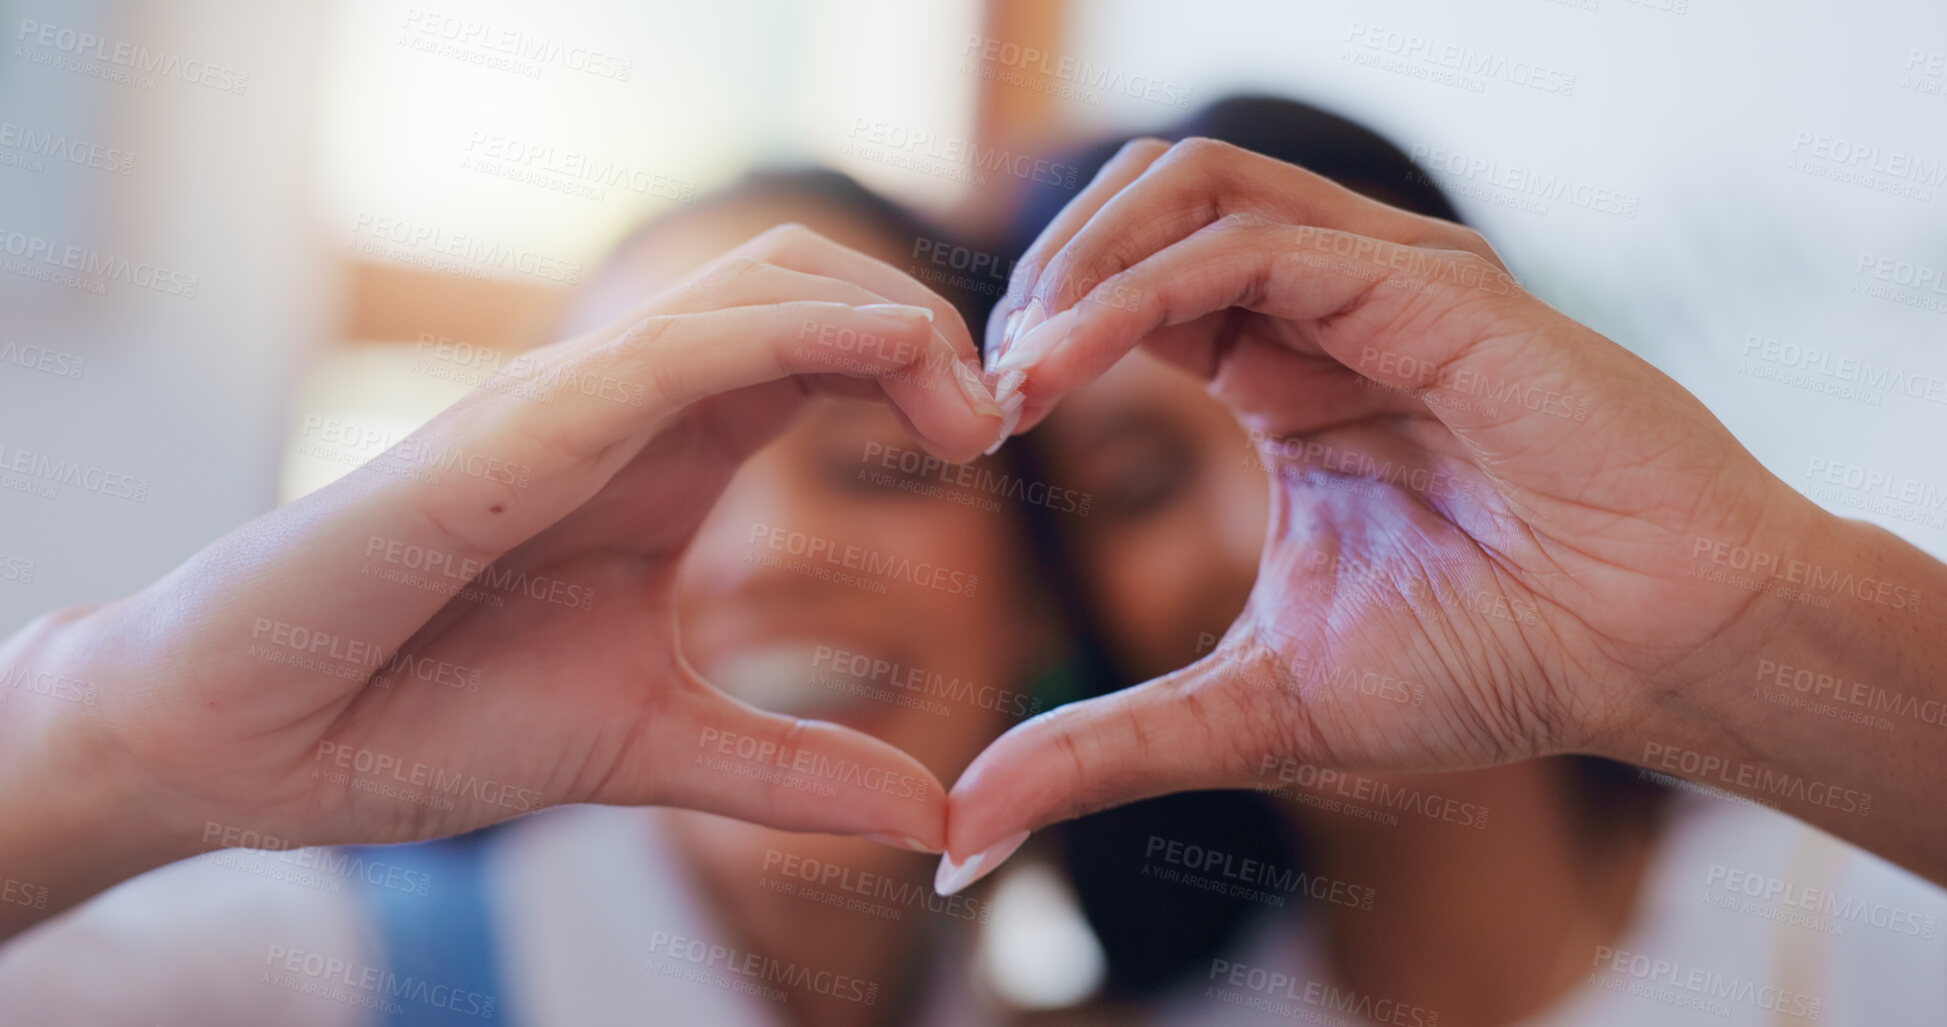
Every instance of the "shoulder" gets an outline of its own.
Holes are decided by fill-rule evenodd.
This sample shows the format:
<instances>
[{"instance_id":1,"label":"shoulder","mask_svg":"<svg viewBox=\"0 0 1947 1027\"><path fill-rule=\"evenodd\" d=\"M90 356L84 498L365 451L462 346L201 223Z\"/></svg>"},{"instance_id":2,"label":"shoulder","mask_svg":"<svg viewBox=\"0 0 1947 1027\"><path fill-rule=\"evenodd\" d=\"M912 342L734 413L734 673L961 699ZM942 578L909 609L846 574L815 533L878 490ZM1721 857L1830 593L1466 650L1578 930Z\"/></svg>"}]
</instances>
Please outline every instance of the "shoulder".
<instances>
[{"instance_id":1,"label":"shoulder","mask_svg":"<svg viewBox=\"0 0 1947 1027\"><path fill-rule=\"evenodd\" d=\"M64 1022L166 1024L282 1023L315 1027L347 1027L364 1022L363 1009L308 987L332 965L363 966L368 946L361 906L346 883L316 868L320 850L264 852L225 849L166 866L124 883L0 948L0 992L8 995L9 1012L25 1022Z\"/></svg>"},{"instance_id":2,"label":"shoulder","mask_svg":"<svg viewBox=\"0 0 1947 1027\"><path fill-rule=\"evenodd\" d=\"M1947 961L1941 930L1947 917L1947 895L1931 884L1871 854L1771 809L1715 798L1686 798L1679 802L1661 853L1640 901L1637 926L1629 940L1651 964L1681 962L1700 980L1717 981L1724 998L1770 1012L1829 1022L1907 1022L1921 1009L1934 1016L1947 995L1947 982L1938 971Z\"/></svg>"}]
</instances>

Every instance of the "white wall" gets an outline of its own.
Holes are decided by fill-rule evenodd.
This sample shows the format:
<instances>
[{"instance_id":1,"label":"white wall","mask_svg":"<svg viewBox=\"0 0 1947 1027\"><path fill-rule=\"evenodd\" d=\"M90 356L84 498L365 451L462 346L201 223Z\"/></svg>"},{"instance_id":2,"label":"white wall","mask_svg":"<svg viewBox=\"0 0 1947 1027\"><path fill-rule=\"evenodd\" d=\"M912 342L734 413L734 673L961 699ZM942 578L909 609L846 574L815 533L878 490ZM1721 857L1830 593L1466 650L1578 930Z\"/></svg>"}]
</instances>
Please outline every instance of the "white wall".
<instances>
[{"instance_id":1,"label":"white wall","mask_svg":"<svg viewBox=\"0 0 1947 1027\"><path fill-rule=\"evenodd\" d=\"M397 33L411 3L357 0L335 5L20 1L5 11L0 122L135 154L128 174L50 162L35 170L20 147L0 145L0 247L36 239L195 274L193 300L109 281L102 296L0 270L0 467L20 450L149 481L140 504L65 485L53 500L0 486L0 632L52 606L125 593L274 502L292 382L335 325L340 297L330 275L347 248L347 213L389 205L526 248L592 261L603 241L655 202L585 202L459 169L458 115L471 112L483 128L614 142L612 158L654 161L705 189L745 160L790 154L830 160L911 201L945 204L956 194L950 159L918 172L845 153L861 117L956 140L971 133L972 78L963 51L979 20L972 0L917 11L888 0L825 0L807 9L770 2L700 10L685 4L472 5L469 13L602 43L640 63L621 89L585 74L558 74L537 89L452 59L411 60ZM1864 386L1867 404L1753 376L1784 369L1741 352L1750 335L1883 365L1915 379L1947 379L1947 313L1856 294L1862 257L1947 270L1947 71L1929 57L1947 49L1947 7L1913 3L1862 11L1828 5L1689 2L1680 14L1630 0L1492 0L1482 3L1085 0L1061 54L1210 98L1237 87L1280 91L1366 118L1402 143L1552 176L1635 198L1633 219L1552 201L1544 214L1462 196L1462 205L1539 292L1649 357L1697 393L1777 472L1806 489L1813 460L1855 466L1931 491L1872 517L1947 556L1947 515L1947 405ZM31 20L249 74L241 94L164 76L146 89L47 65L53 59L103 71L103 63L21 35ZM1791 169L1801 132L1909 156L1922 197L1895 196ZM1481 76L1478 92L1418 78L1448 48L1574 81L1569 96ZM1061 104L1077 132L1137 131L1183 112L1111 90ZM78 381L20 366L24 345L87 361ZM1387 56L1393 39L1421 48L1394 71L1347 58ZM1446 181L1506 202L1511 195L1464 173Z\"/></svg>"},{"instance_id":2,"label":"white wall","mask_svg":"<svg viewBox=\"0 0 1947 1027\"><path fill-rule=\"evenodd\" d=\"M51 161L24 167L22 148L0 147L0 218L15 247L39 238L62 251L71 245L196 277L194 298L93 276L103 295L0 270L0 354L12 341L14 358L0 363L0 466L11 465L20 450L147 482L146 500L119 498L76 484L57 485L55 498L0 487L0 557L34 561L32 583L0 576L0 632L9 631L44 609L123 594L149 581L220 533L271 506L290 367L331 324L330 283L313 238L308 207L317 12L314 6L214 2L77 4L27 0L5 8L5 69L0 71L0 121L134 155L128 173ZM137 47L203 75L210 64L250 74L241 94L155 74L150 90L16 57L22 52L101 72L117 69L111 62L75 53L81 32ZM21 365L26 345L52 349L54 369L85 359L78 380ZM24 21L76 31L46 46L20 37Z\"/></svg>"},{"instance_id":3,"label":"white wall","mask_svg":"<svg viewBox=\"0 0 1947 1027\"><path fill-rule=\"evenodd\" d=\"M612 238L641 216L673 205L663 196L613 189L599 202L463 169L475 133L522 139L649 169L692 192L716 186L753 160L832 159L908 200L946 204L957 195L939 180L844 157L844 138L860 117L913 122L947 134L970 132L973 80L941 70L909 40L930 33L942 51L959 45L979 16L972 0L918 10L887 0L709 5L605 1L560 5L490 2L436 8L493 26L571 44L632 65L624 78L555 65L536 78L402 45L413 12L435 9L402 0L349 0L333 4L23 0L1 13L7 58L0 66L0 132L47 134L134 156L127 173L31 159L34 143L0 147L0 227L40 272L70 246L195 277L193 299L88 275L79 288L0 271L0 467L22 452L147 482L143 501L108 497L76 485L55 486L55 498L0 486L0 633L55 605L114 597L138 587L221 533L275 504L290 397L338 326L342 299L334 273L353 252L359 215L398 217L565 265L591 266ZM120 43L173 71L131 84L104 78L131 70L113 59ZM46 350L56 369L83 362L78 380L20 365L18 357ZM185 67L222 87L185 81ZM47 482L16 473L33 490Z\"/></svg>"},{"instance_id":4,"label":"white wall","mask_svg":"<svg viewBox=\"0 0 1947 1027\"><path fill-rule=\"evenodd\" d=\"M1083 0L1063 55L1190 89L1201 103L1233 88L1275 91L1367 120L1403 146L1464 155L1440 181L1501 201L1457 197L1463 209L1538 293L1635 349L1701 396L1776 473L1809 493L1813 460L1875 471L1928 497L1871 514L1828 500L1828 506L1875 520L1946 557L1947 529L1947 505L1947 291L1927 292L1931 311L1855 292L1864 255L1947 271L1947 5L1925 1L1868 5L1708 0L1468 0L1308 0L1302 2ZM1933 401L1866 388L1876 405L1757 378L1743 350L1750 335L1808 347L1886 367L1934 386ZM1483 183L1513 167L1639 198L1634 219L1553 201L1543 213L1505 205L1515 194ZM1814 157L1817 136L1875 149L1881 165L1906 173L1917 198L1832 180L1787 165L1808 156L1818 172L1839 167ZM1100 105L1066 105L1078 130L1134 132L1181 112L1106 92ZM1419 77L1443 69L1436 57L1462 54L1506 70L1459 85ZM1350 57L1391 58L1412 47L1410 57L1379 68ZM1571 93L1513 82L1515 78L1563 86L1573 77ZM1476 160L1495 166L1483 176L1465 173ZM1869 493L1841 488L1838 495L1862 502ZM1813 374L1826 387L1844 384L1840 377Z\"/></svg>"}]
</instances>

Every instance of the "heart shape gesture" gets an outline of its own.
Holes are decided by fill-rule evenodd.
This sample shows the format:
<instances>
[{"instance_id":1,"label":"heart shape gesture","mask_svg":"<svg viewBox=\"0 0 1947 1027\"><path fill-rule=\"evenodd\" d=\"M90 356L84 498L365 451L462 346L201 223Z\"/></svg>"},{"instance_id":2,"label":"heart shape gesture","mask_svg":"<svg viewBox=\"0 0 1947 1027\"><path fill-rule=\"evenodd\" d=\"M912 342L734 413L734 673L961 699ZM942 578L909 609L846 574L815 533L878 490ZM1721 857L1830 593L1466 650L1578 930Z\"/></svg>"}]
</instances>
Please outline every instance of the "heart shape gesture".
<instances>
[{"instance_id":1,"label":"heart shape gesture","mask_svg":"<svg viewBox=\"0 0 1947 1027\"><path fill-rule=\"evenodd\" d=\"M1207 140L1132 143L1051 223L1022 261L990 328L987 390L966 327L949 302L895 269L791 225L764 234L612 325L535 351L354 474L237 529L133 597L47 616L0 646L0 674L82 690L98 704L14 703L0 722L0 782L14 782L0 864L59 888L55 908L0 913L0 936L146 869L218 844L262 846L404 841L453 834L549 805L577 802L698 808L784 829L855 834L947 855L938 886L950 893L988 873L1036 827L1166 791L1259 786L1290 760L1370 773L1457 770L1552 754L1587 752L1698 776L1694 766L1783 767L1807 788L1783 808L1940 881L1947 835L1919 771L1947 757L1935 732L1863 760L1798 713L1744 698L1753 665L1794 661L1929 697L1922 643L1947 635L1918 597L1942 586L1942 567L1883 531L1831 517L1766 471L1697 400L1646 363L1526 294L1475 232L1366 199L1298 168ZM960 463L1040 418L1139 344L1203 377L1250 431L1272 480L1269 526L1248 605L1212 655L1164 678L1026 721L992 743L947 794L921 761L854 729L757 711L709 686L681 657L674 606L676 566L735 470L820 392L883 400L933 457ZM1872 818L1811 795L1881 795Z\"/></svg>"},{"instance_id":2,"label":"heart shape gesture","mask_svg":"<svg viewBox=\"0 0 1947 1027\"><path fill-rule=\"evenodd\" d=\"M1688 711L1708 705L1700 683L1749 690L1749 671L1811 606L1723 580L1722 554L1773 554L1777 563L1833 549L1837 522L1766 471L1696 399L1642 360L1527 294L1476 232L1371 201L1299 168L1210 140L1129 144L1033 243L994 317L987 362L1003 397L1026 396L1023 430L1138 344L1201 376L1251 433L1271 479L1271 513L1255 586L1243 612L1211 655L1171 675L1027 721L994 743L954 785L944 881L956 888L993 868L1032 828L1168 791L1273 785L1265 770L1287 760L1369 772L1450 771L1572 751L1645 762L1645 742L1738 760L1760 752L1761 742L1718 734ZM1843 811L1791 809L1814 820L1858 822ZM1871 829L1848 822L1850 836L1871 843ZM1920 848L1881 847L1919 863Z\"/></svg>"},{"instance_id":3,"label":"heart shape gesture","mask_svg":"<svg viewBox=\"0 0 1947 1027\"><path fill-rule=\"evenodd\" d=\"M821 391L886 400L920 442L941 459L966 461L994 441L1003 415L980 381L974 342L951 304L898 271L794 226L771 231L698 272L619 323L533 352L357 472L230 533L150 588L119 602L40 621L0 654L0 665L58 668L64 679L114 681L87 715L30 719L67 703L13 704L9 727L52 746L63 764L115 797L120 837L148 840L101 874L110 879L209 847L203 825L221 825L224 844L394 842L450 835L554 803L654 804L705 809L780 828L883 836L912 848L943 848L944 788L916 758L855 730L758 711L705 684L679 654L672 592L677 561L735 469ZM48 817L82 806L71 793L49 802ZM150 668L148 681L128 681L128 667Z\"/></svg>"}]
</instances>

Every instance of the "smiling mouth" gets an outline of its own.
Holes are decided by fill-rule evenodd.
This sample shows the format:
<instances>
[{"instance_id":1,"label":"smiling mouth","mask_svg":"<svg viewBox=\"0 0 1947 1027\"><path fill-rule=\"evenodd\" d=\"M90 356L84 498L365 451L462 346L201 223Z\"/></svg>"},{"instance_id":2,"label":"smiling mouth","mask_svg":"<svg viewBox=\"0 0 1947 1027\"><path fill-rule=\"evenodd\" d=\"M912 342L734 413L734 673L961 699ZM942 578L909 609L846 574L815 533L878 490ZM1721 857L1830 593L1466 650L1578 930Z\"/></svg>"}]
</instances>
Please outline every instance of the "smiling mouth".
<instances>
[{"instance_id":1,"label":"smiling mouth","mask_svg":"<svg viewBox=\"0 0 1947 1027\"><path fill-rule=\"evenodd\" d=\"M708 681L733 697L767 711L787 715L828 718L837 710L856 709L865 703L863 697L883 690L884 684L850 672L842 661L832 659L832 654L843 650L830 644L796 640L778 640L728 648L697 668Z\"/></svg>"}]
</instances>

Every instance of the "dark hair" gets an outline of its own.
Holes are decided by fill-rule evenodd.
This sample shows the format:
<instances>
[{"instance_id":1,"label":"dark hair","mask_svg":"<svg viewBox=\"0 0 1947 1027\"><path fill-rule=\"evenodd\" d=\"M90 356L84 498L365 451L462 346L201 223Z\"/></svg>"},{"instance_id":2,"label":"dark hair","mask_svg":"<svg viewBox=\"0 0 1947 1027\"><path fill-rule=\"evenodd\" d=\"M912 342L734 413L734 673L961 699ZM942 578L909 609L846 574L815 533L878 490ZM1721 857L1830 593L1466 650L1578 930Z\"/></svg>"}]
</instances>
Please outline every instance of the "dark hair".
<instances>
[{"instance_id":1,"label":"dark hair","mask_svg":"<svg viewBox=\"0 0 1947 1027\"><path fill-rule=\"evenodd\" d=\"M1351 120L1296 101L1262 95L1238 95L1217 100L1178 123L1144 135L1174 141L1197 136L1215 139L1306 169L1389 204L1429 216L1462 221L1449 199L1403 150L1379 134ZM1024 194L1006 248L1009 256L1018 259L1039 232L1075 194L1073 190L1044 186L1032 187ZM1129 140L1118 137L1083 147L1062 161L1079 169L1078 178L1089 179Z\"/></svg>"},{"instance_id":2,"label":"dark hair","mask_svg":"<svg viewBox=\"0 0 1947 1027\"><path fill-rule=\"evenodd\" d=\"M842 172L819 166L766 167L750 171L726 188L702 195L691 205L651 217L635 226L612 247L602 265L613 263L619 256L653 238L660 231L696 216L704 216L740 205L783 200L794 201L852 220L884 235L909 254L954 244L954 236L942 227L865 186ZM954 305L968 324L977 346L981 342L988 305L959 277L938 274L923 282Z\"/></svg>"},{"instance_id":3,"label":"dark hair","mask_svg":"<svg viewBox=\"0 0 1947 1027\"><path fill-rule=\"evenodd\" d=\"M1108 955L1107 990L1113 998L1138 998L1164 991L1207 966L1264 910L1145 875L1143 854L1151 837L1161 837L1286 869L1303 862L1302 848L1265 796L1251 792L1204 792L1162 797L1091 815L1055 829L1080 901ZM1366 195L1417 213L1459 221L1458 212L1442 191L1398 146L1354 121L1288 99L1243 95L1225 98L1152 135L1171 141L1206 136L1309 169ZM1064 527L1046 510L1030 509L1030 539L1036 560L1050 570L1050 587L1069 612L1079 640L1082 691L1104 695L1138 681L1117 663L1105 624L1063 539ZM1625 830L1653 825L1664 791L1625 765L1591 756L1559 759L1579 835L1594 847ZM1040 230L1073 197L1070 191L1043 187L1027 192L1002 253L1010 262L1018 260ZM1007 450L1023 478L1042 481L1046 463L1032 433ZM1117 138L1085 147L1064 160L1091 178L1126 141Z\"/></svg>"}]
</instances>

